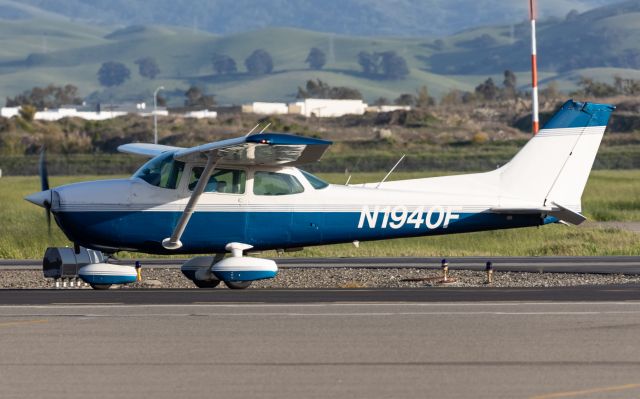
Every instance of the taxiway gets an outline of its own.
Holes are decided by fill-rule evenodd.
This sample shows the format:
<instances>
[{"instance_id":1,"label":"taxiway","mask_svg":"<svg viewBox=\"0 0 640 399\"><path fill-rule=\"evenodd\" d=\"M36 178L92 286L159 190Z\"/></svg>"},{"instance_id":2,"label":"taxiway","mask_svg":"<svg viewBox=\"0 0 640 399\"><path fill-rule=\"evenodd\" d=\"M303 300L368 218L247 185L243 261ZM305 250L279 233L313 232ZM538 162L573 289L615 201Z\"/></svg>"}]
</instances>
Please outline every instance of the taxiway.
<instances>
[{"instance_id":1,"label":"taxiway","mask_svg":"<svg viewBox=\"0 0 640 399\"><path fill-rule=\"evenodd\" d=\"M356 397L379 398L425 397L442 398L627 398L640 396L640 347L636 342L640 327L640 302L539 302L523 303L512 302L318 303L247 303L155 305L79 304L0 306L0 379L3 398L47 397L52 398L196 398L205 397L244 398L331 398Z\"/></svg>"}]
</instances>

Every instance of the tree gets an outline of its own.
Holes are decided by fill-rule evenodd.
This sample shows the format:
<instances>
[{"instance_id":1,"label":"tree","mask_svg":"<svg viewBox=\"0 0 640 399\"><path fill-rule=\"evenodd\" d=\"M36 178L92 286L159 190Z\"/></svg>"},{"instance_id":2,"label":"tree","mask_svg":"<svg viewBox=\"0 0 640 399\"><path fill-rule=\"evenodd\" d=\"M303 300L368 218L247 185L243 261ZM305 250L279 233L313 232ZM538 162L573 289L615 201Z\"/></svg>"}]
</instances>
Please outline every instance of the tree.
<instances>
[{"instance_id":1,"label":"tree","mask_svg":"<svg viewBox=\"0 0 640 399\"><path fill-rule=\"evenodd\" d=\"M483 98L488 101L492 101L496 98L498 93L498 89L495 85L492 78L488 78L486 81L476 87L475 90L476 94L477 94Z\"/></svg>"},{"instance_id":2,"label":"tree","mask_svg":"<svg viewBox=\"0 0 640 399\"><path fill-rule=\"evenodd\" d=\"M212 60L213 64L213 68L218 75L237 73L237 68L236 61L228 55L224 54L214 53Z\"/></svg>"},{"instance_id":3,"label":"tree","mask_svg":"<svg viewBox=\"0 0 640 399\"><path fill-rule=\"evenodd\" d=\"M345 87L332 87L319 79L317 80L308 80L306 83L306 88L298 87L298 91L297 98L318 98L341 99L362 99L362 94L356 89Z\"/></svg>"},{"instance_id":4,"label":"tree","mask_svg":"<svg viewBox=\"0 0 640 399\"><path fill-rule=\"evenodd\" d=\"M245 65L249 73L255 75L259 75L268 74L272 72L273 68L273 63L271 55L266 51L262 49L256 49L250 56L245 59Z\"/></svg>"},{"instance_id":5,"label":"tree","mask_svg":"<svg viewBox=\"0 0 640 399\"><path fill-rule=\"evenodd\" d=\"M622 78L621 76L615 74L614 79L614 86L618 94L622 94L632 96L636 96L640 94L640 80Z\"/></svg>"},{"instance_id":6,"label":"tree","mask_svg":"<svg viewBox=\"0 0 640 399\"><path fill-rule=\"evenodd\" d=\"M208 95L204 94L202 89L196 86L191 86L185 93L185 100L184 105L187 107L209 107L215 105L215 100L213 95Z\"/></svg>"},{"instance_id":7,"label":"tree","mask_svg":"<svg viewBox=\"0 0 640 399\"><path fill-rule=\"evenodd\" d=\"M25 105L32 105L38 109L53 108L59 108L60 106L72 104L81 104L83 99L78 96L78 87L68 84L63 87L49 85L45 88L35 87L18 95L13 98L6 98L6 106L13 107Z\"/></svg>"},{"instance_id":8,"label":"tree","mask_svg":"<svg viewBox=\"0 0 640 399\"><path fill-rule=\"evenodd\" d=\"M18 111L19 114L22 119L28 122L32 122L34 119L37 110L34 106L27 104L26 104L21 106L21 107Z\"/></svg>"},{"instance_id":9,"label":"tree","mask_svg":"<svg viewBox=\"0 0 640 399\"><path fill-rule=\"evenodd\" d=\"M416 102L416 99L414 95L408 93L404 93L394 100L395 105L410 106L414 106Z\"/></svg>"},{"instance_id":10,"label":"tree","mask_svg":"<svg viewBox=\"0 0 640 399\"><path fill-rule=\"evenodd\" d=\"M417 95L415 98L415 104L417 108L425 109L426 108L431 105L435 105L435 101L428 93L428 89L426 85L424 85L417 91Z\"/></svg>"},{"instance_id":11,"label":"tree","mask_svg":"<svg viewBox=\"0 0 640 399\"><path fill-rule=\"evenodd\" d=\"M154 57L145 57L137 60L135 62L138 66L139 70L139 74L143 77L149 78L150 79L154 79L161 72Z\"/></svg>"},{"instance_id":12,"label":"tree","mask_svg":"<svg viewBox=\"0 0 640 399\"><path fill-rule=\"evenodd\" d=\"M379 97L379 98L375 100L373 104L377 106L389 105L389 101L387 98L383 97Z\"/></svg>"},{"instance_id":13,"label":"tree","mask_svg":"<svg viewBox=\"0 0 640 399\"><path fill-rule=\"evenodd\" d=\"M317 70L322 69L326 63L326 56L324 52L316 47L312 47L304 63L309 63L310 68Z\"/></svg>"},{"instance_id":14,"label":"tree","mask_svg":"<svg viewBox=\"0 0 640 399\"><path fill-rule=\"evenodd\" d=\"M397 54L395 51L369 53L362 50L358 55L358 62L362 68L364 74L372 76L379 76L386 79L401 79L405 77L409 74L409 69L405 59Z\"/></svg>"},{"instance_id":15,"label":"tree","mask_svg":"<svg viewBox=\"0 0 640 399\"><path fill-rule=\"evenodd\" d=\"M581 88L585 96L592 97L605 97L612 96L618 94L615 86L602 82L594 81L593 79L584 77L580 77L578 84Z\"/></svg>"},{"instance_id":16,"label":"tree","mask_svg":"<svg viewBox=\"0 0 640 399\"><path fill-rule=\"evenodd\" d=\"M451 90L441 97L440 104L444 106L453 106L458 105L462 103L462 94L459 90L453 89L451 89Z\"/></svg>"},{"instance_id":17,"label":"tree","mask_svg":"<svg viewBox=\"0 0 640 399\"><path fill-rule=\"evenodd\" d=\"M509 70L504 70L504 78L503 82L504 88L504 97L509 98L507 97L515 98L517 92L516 88L517 82L517 78L513 71Z\"/></svg>"},{"instance_id":18,"label":"tree","mask_svg":"<svg viewBox=\"0 0 640 399\"><path fill-rule=\"evenodd\" d=\"M401 56L397 55L395 51L389 51L381 54L381 64L382 72L383 76L387 79L391 79L396 80L405 78L409 73L409 69L405 59Z\"/></svg>"},{"instance_id":19,"label":"tree","mask_svg":"<svg viewBox=\"0 0 640 399\"><path fill-rule=\"evenodd\" d=\"M374 75L378 73L378 62L377 58L378 58L376 53L372 54L364 51L362 51L357 55L359 65L362 67L364 74L369 75Z\"/></svg>"},{"instance_id":20,"label":"tree","mask_svg":"<svg viewBox=\"0 0 640 399\"><path fill-rule=\"evenodd\" d=\"M517 78L513 71L509 70L505 70L504 73L504 79L503 84L505 88L507 88L515 90L517 82Z\"/></svg>"},{"instance_id":21,"label":"tree","mask_svg":"<svg viewBox=\"0 0 640 399\"><path fill-rule=\"evenodd\" d=\"M99 82L102 86L109 87L121 85L125 81L130 78L130 71L124 64L117 62L110 61L102 64L102 65L97 74Z\"/></svg>"}]
</instances>

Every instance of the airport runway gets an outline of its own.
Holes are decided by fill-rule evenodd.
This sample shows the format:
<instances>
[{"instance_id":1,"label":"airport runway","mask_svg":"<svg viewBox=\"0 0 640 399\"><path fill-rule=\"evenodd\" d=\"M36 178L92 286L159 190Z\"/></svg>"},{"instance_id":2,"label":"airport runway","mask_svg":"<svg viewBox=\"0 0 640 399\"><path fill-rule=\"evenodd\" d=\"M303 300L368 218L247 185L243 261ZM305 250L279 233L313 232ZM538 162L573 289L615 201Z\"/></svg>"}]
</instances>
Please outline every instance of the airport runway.
<instances>
[{"instance_id":1,"label":"airport runway","mask_svg":"<svg viewBox=\"0 0 640 399\"><path fill-rule=\"evenodd\" d=\"M581 273L620 274L640 274L640 256L609 256L605 257L455 257L447 258L450 269L483 270L486 262L491 260L496 271ZM436 257L391 257L325 258L284 258L273 258L281 268L419 268L433 269L439 268L442 258ZM0 270L29 269L39 269L43 266L41 260L0 260ZM142 259L142 265L146 268L179 268L187 259ZM131 265L135 260L122 260L115 263Z\"/></svg>"},{"instance_id":2,"label":"airport runway","mask_svg":"<svg viewBox=\"0 0 640 399\"><path fill-rule=\"evenodd\" d=\"M0 306L0 383L3 398L152 398L157 399L219 397L224 398L499 398L631 398L640 396L640 302L591 302L337 303L275 304L99 305Z\"/></svg>"},{"instance_id":3,"label":"airport runway","mask_svg":"<svg viewBox=\"0 0 640 399\"><path fill-rule=\"evenodd\" d=\"M125 289L98 291L88 289L44 290L0 290L0 390L2 398L149 398L158 399L214 397L235 398L441 398L640 398L640 285L609 285L556 288L463 288L429 287L414 289L250 289L238 291L223 289ZM583 262L582 266L604 262L628 269L637 267L637 259L622 258ZM384 267L389 260L347 259L342 264ZM438 267L439 260L397 258L400 264L426 263L425 267ZM566 259L546 260L561 269ZM322 261L301 267L329 267ZM525 266L539 267L539 263L524 259ZM469 266L482 261L467 259Z\"/></svg>"}]
</instances>

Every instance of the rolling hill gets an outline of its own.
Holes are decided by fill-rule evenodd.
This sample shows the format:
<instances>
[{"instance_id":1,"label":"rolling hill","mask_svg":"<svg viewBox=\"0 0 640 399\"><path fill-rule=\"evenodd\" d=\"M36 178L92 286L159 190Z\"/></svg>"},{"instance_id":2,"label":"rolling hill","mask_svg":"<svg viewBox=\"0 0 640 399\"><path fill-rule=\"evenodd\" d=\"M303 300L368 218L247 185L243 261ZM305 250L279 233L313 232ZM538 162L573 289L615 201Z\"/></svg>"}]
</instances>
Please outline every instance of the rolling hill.
<instances>
[{"instance_id":1,"label":"rolling hill","mask_svg":"<svg viewBox=\"0 0 640 399\"><path fill-rule=\"evenodd\" d=\"M440 39L421 37L380 37L352 36L291 28L268 28L226 35L217 35L199 30L164 25L106 26L68 18L36 7L8 0L0 0L0 95L11 96L35 86L70 83L80 87L81 94L93 101L150 101L153 90L163 84L172 103L179 104L188 85L196 84L215 94L220 103L239 103L257 100L292 101L297 90L308 79L320 79L334 86L347 86L359 89L369 102L381 97L392 99L405 92L413 92L422 85L427 85L432 95L438 96L452 89L470 90L490 76L498 83L502 83L502 72L506 69L514 70L523 88L529 80L528 25L492 26L469 29ZM585 75L608 80L615 74L637 78L640 74L640 5L636 0L613 4L573 16L567 20L552 19L539 24L540 67L543 83L555 80L565 89L573 89L579 76ZM373 79L362 74L356 58L360 51L384 51L393 50L406 59L411 72L405 80ZM96 74L102 63L108 61L124 62L131 70L131 79L118 87L106 89L99 86ZM274 58L274 73L257 77L247 74L242 61L256 48L266 49ZM214 52L227 54L235 59L239 69L237 74L215 76L210 61ZM161 70L157 78L152 80L141 77L134 62L144 56L155 57ZM322 71L310 70L304 62L310 47L318 47L327 53L327 64Z\"/></svg>"},{"instance_id":2,"label":"rolling hill","mask_svg":"<svg viewBox=\"0 0 640 399\"><path fill-rule=\"evenodd\" d=\"M218 34L230 34L272 27L289 27L331 33L364 36L445 36L471 27L512 23L526 19L528 2L524 0L512 1L492 0L309 0L113 0L106 2L98 2L91 0L21 0L26 3L76 19L109 26L128 25L168 25L199 29ZM583 12L594 7L610 4L616 0L538 0L541 18L563 17L572 9Z\"/></svg>"}]
</instances>

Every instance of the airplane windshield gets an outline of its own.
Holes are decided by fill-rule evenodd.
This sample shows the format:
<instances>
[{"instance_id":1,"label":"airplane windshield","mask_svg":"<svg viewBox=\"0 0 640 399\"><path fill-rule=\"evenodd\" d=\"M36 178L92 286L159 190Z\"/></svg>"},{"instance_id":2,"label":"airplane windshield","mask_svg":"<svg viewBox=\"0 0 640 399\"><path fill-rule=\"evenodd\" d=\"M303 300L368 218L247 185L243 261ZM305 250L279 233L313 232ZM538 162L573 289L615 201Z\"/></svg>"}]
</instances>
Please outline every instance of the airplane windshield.
<instances>
[{"instance_id":1,"label":"airplane windshield","mask_svg":"<svg viewBox=\"0 0 640 399\"><path fill-rule=\"evenodd\" d=\"M169 153L162 154L152 159L142 166L133 176L135 178L139 178L154 186L170 189L175 189L182 175L185 163L179 161L175 161L173 157L173 152L167 152Z\"/></svg>"}]
</instances>

